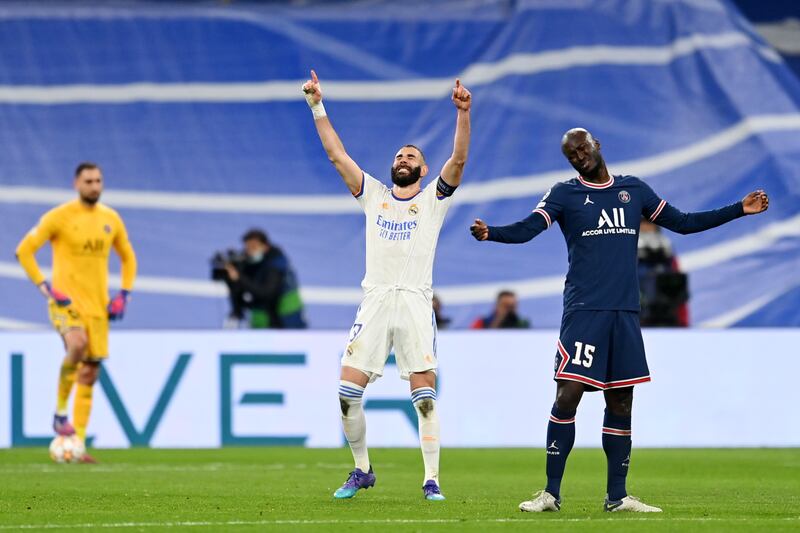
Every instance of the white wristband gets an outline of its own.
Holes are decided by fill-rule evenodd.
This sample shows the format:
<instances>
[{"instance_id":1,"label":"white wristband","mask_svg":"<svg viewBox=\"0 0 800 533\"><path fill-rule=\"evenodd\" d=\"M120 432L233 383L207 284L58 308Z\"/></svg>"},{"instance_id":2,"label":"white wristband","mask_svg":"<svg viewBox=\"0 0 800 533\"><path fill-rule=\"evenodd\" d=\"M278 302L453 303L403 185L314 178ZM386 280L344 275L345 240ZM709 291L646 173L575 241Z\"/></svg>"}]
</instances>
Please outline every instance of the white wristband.
<instances>
[{"instance_id":1,"label":"white wristband","mask_svg":"<svg viewBox=\"0 0 800 533\"><path fill-rule=\"evenodd\" d=\"M321 101L318 103L310 106L314 119L319 119L327 116L325 108Z\"/></svg>"}]
</instances>

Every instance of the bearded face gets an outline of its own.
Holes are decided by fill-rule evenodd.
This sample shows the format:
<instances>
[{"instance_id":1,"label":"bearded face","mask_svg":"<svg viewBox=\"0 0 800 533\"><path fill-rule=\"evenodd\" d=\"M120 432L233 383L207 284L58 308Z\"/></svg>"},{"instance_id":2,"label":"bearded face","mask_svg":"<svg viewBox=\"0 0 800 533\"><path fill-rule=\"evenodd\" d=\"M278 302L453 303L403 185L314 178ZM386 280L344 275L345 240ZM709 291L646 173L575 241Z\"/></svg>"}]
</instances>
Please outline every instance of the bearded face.
<instances>
[{"instance_id":1,"label":"bearded face","mask_svg":"<svg viewBox=\"0 0 800 533\"><path fill-rule=\"evenodd\" d=\"M394 184L400 187L406 187L415 183L421 179L421 174L422 168L420 165L412 166L403 162L397 164L392 166L391 171L391 179Z\"/></svg>"},{"instance_id":2,"label":"bearded face","mask_svg":"<svg viewBox=\"0 0 800 533\"><path fill-rule=\"evenodd\" d=\"M98 168L83 170L80 175L75 178L74 186L78 193L80 200L85 204L90 206L96 204L100 199L103 189L103 179L102 174Z\"/></svg>"}]
</instances>

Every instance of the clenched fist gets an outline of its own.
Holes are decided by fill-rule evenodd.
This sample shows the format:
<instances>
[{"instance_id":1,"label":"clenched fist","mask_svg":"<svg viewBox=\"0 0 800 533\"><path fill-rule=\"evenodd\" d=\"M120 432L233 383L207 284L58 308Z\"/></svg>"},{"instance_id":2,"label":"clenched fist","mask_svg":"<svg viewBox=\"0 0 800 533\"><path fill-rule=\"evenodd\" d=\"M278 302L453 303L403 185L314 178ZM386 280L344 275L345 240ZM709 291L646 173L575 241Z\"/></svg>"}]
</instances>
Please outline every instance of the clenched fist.
<instances>
[{"instance_id":1,"label":"clenched fist","mask_svg":"<svg viewBox=\"0 0 800 533\"><path fill-rule=\"evenodd\" d=\"M743 210L746 215L757 214L767 210L769 206L769 198L765 191L761 190L757 190L750 193L742 200Z\"/></svg>"},{"instance_id":2,"label":"clenched fist","mask_svg":"<svg viewBox=\"0 0 800 533\"><path fill-rule=\"evenodd\" d=\"M488 239L489 232L488 227L485 222L480 219L475 219L475 221L470 227L470 231L475 239L479 241L483 241Z\"/></svg>"}]
</instances>

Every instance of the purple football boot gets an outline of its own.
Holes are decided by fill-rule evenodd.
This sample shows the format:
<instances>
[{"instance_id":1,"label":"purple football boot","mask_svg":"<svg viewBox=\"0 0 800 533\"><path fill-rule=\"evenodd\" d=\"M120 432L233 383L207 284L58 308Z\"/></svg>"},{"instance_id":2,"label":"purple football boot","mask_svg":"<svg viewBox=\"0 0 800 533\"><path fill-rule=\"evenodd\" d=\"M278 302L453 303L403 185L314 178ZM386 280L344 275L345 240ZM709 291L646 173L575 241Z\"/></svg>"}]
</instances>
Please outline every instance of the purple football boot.
<instances>
[{"instance_id":1,"label":"purple football boot","mask_svg":"<svg viewBox=\"0 0 800 533\"><path fill-rule=\"evenodd\" d=\"M436 481L432 480L428 480L422 488L424 494L425 500L436 501L441 501L447 499L441 493L440 489Z\"/></svg>"},{"instance_id":2,"label":"purple football boot","mask_svg":"<svg viewBox=\"0 0 800 533\"><path fill-rule=\"evenodd\" d=\"M75 429L69 421L66 415L61 415L55 414L53 421L53 429L56 434L62 436L70 436L75 434Z\"/></svg>"},{"instance_id":3,"label":"purple football boot","mask_svg":"<svg viewBox=\"0 0 800 533\"><path fill-rule=\"evenodd\" d=\"M334 492L334 498L341 499L352 498L359 489L367 489L375 485L376 477L371 466L368 473L364 473L361 469L357 468L351 472L346 482L338 489Z\"/></svg>"}]
</instances>

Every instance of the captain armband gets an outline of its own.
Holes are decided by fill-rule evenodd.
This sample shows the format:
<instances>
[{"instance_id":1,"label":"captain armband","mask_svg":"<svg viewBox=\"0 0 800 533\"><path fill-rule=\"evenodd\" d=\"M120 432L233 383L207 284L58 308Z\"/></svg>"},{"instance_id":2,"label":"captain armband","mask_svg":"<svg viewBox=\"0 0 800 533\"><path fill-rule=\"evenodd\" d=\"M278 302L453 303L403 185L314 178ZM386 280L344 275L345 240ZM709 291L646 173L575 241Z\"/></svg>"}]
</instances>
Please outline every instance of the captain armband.
<instances>
[{"instance_id":1,"label":"captain armband","mask_svg":"<svg viewBox=\"0 0 800 533\"><path fill-rule=\"evenodd\" d=\"M458 186L452 186L446 183L440 175L437 181L437 195L441 197L448 197L452 196Z\"/></svg>"}]
</instances>

